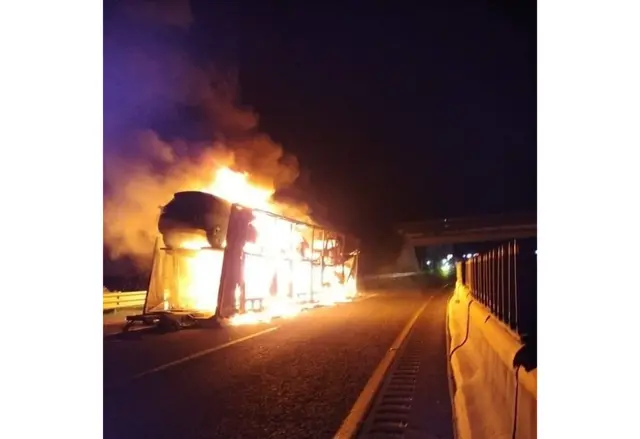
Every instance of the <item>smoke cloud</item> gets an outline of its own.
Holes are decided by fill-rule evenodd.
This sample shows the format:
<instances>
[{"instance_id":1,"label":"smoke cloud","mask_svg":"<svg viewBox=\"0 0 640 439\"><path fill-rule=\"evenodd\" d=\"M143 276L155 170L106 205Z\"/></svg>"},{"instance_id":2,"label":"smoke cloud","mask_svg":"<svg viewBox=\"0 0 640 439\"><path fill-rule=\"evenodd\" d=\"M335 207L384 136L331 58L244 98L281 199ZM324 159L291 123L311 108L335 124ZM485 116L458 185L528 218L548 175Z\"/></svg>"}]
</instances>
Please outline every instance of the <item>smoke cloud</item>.
<instances>
[{"instance_id":1,"label":"smoke cloud","mask_svg":"<svg viewBox=\"0 0 640 439\"><path fill-rule=\"evenodd\" d=\"M234 71L198 66L185 52L169 46L134 46L121 49L125 36L116 32L105 38L105 67L110 61L111 77L105 74L104 221L104 241L112 258L128 257L146 265L157 233L157 221L161 206L167 203L176 191L200 190L212 182L216 169L227 166L236 171L248 173L250 181L266 188L277 190L293 183L299 174L298 159L285 153L282 147L259 129L259 117L253 110L241 103L237 75ZM165 138L147 122L157 113L177 108L188 108L204 120L210 138L195 142L177 138ZM170 2L170 7L182 12L174 16L148 2L125 10L129 18L151 19L156 25L187 26L191 21L191 11L181 2ZM282 206L282 212L302 219L308 219L306 205ZM113 90L123 95L107 98L109 77L114 85Z\"/></svg>"}]
</instances>

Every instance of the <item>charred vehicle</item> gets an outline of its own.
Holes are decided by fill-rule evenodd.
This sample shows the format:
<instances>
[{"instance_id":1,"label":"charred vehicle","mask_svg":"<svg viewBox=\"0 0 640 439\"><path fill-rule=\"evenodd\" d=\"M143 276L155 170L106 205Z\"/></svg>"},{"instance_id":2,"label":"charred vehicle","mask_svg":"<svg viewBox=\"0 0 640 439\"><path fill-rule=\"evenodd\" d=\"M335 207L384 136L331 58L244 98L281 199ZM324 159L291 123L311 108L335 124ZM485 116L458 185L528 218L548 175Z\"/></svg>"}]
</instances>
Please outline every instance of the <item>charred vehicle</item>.
<instances>
[{"instance_id":1,"label":"charred vehicle","mask_svg":"<svg viewBox=\"0 0 640 439\"><path fill-rule=\"evenodd\" d=\"M205 192L188 191L176 193L173 198L162 210L158 223L159 236L156 241L148 290L142 315L128 316L129 324L138 321L149 323L167 320L180 327L199 320L242 319L267 319L288 315L307 307L349 300L357 294L356 278L358 253L356 240L345 235L317 225L305 223L268 212L233 204Z\"/></svg>"}]
</instances>

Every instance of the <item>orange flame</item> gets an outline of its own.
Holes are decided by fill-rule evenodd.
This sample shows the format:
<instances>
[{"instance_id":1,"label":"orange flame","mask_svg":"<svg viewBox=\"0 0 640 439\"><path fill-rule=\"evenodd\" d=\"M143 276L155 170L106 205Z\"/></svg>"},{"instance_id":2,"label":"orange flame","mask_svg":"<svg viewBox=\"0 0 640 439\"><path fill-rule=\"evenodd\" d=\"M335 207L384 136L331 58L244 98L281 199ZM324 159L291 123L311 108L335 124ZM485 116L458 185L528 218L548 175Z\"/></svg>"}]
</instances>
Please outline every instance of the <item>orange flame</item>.
<instances>
[{"instance_id":1,"label":"orange flame","mask_svg":"<svg viewBox=\"0 0 640 439\"><path fill-rule=\"evenodd\" d=\"M275 317L292 317L305 308L295 299L299 295L310 295L312 288L314 297L322 306L350 300L357 293L354 279L345 280L345 272L351 269L351 260L346 265L322 264L312 264L309 259L319 259L324 249L335 247L335 239L311 242L310 229L305 231L303 226L256 211L255 218L252 223L257 232L257 241L245 245L244 281L247 294L246 314L236 315L232 320L233 324L255 323L269 321ZM249 175L224 167L217 170L213 182L202 190L233 203L237 203L246 207L278 213L277 205L272 201L273 188L259 187L249 181ZM193 297L191 302L196 309L214 313L217 305L217 297L212 297L212 291L217 289L217 285L207 285L220 280L211 279L211 272L220 273L219 269L212 270L211 264L221 267L222 252L214 256L210 251L201 250L189 258L188 269L184 271L180 280ZM183 242L182 248L195 249L203 248L203 241L192 240ZM302 251L304 241L311 243ZM277 287L273 289L274 279ZM325 255L325 262L330 261Z\"/></svg>"},{"instance_id":2,"label":"orange flame","mask_svg":"<svg viewBox=\"0 0 640 439\"><path fill-rule=\"evenodd\" d=\"M217 170L213 182L207 187L201 190L212 194L232 203L237 203L247 207L268 210L271 206L270 199L274 192L273 188L264 188L251 184L248 179L248 174L244 173L235 172L225 166Z\"/></svg>"}]
</instances>

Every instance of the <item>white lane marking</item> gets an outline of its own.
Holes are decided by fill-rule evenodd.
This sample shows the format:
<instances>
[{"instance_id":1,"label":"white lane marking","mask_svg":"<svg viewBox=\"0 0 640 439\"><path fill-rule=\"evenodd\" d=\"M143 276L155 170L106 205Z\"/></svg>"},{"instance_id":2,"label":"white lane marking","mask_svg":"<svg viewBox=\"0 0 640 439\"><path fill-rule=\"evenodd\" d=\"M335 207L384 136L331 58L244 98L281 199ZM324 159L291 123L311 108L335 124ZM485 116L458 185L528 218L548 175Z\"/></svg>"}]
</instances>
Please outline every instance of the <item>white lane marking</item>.
<instances>
[{"instance_id":1,"label":"white lane marking","mask_svg":"<svg viewBox=\"0 0 640 439\"><path fill-rule=\"evenodd\" d=\"M226 343L201 351L180 359L161 365L149 370L140 373L132 377L131 380L135 380L140 378L169 368L195 359L237 344L271 332L277 330L279 327L273 327L247 336L232 340Z\"/></svg>"},{"instance_id":2,"label":"white lane marking","mask_svg":"<svg viewBox=\"0 0 640 439\"><path fill-rule=\"evenodd\" d=\"M389 368L403 343L417 320L434 296L431 296L417 311L408 322L388 350L386 354L377 367L362 391L347 417L346 417L337 433L334 435L334 439L351 439L355 437L375 397L378 390L382 383Z\"/></svg>"}]
</instances>

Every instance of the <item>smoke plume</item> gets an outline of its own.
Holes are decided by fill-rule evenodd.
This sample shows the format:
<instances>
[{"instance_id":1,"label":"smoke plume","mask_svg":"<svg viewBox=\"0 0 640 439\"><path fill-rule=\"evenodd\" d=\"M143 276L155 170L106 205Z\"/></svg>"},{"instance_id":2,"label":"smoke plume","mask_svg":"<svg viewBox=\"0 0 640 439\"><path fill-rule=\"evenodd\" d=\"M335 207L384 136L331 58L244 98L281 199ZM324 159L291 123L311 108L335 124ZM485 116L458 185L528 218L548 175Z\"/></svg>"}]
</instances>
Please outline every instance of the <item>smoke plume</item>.
<instances>
[{"instance_id":1,"label":"smoke plume","mask_svg":"<svg viewBox=\"0 0 640 439\"><path fill-rule=\"evenodd\" d=\"M114 88L125 97L107 97L108 74L105 73L105 131L104 164L105 193L104 206L104 240L112 258L127 256L146 265L157 233L157 221L161 206L167 203L176 191L200 190L212 182L216 169L226 167L249 174L249 180L262 187L274 190L290 185L298 177L298 161L293 157L285 154L282 147L259 129L259 117L252 109L241 104L237 74L232 71L198 66L185 52L170 46L153 47L135 46L120 49L125 38L122 33L114 32L105 40L105 72L109 67ZM188 108L204 120L210 137L196 142L178 138L164 138L145 121L158 112L174 108ZM146 3L141 7L127 9L135 13L129 17L157 18L163 26L169 14ZM288 214L307 220L306 206L280 206ZM170 25L181 26L191 21L190 10L182 8L179 21L168 20ZM171 2L174 8L179 2Z\"/></svg>"}]
</instances>

